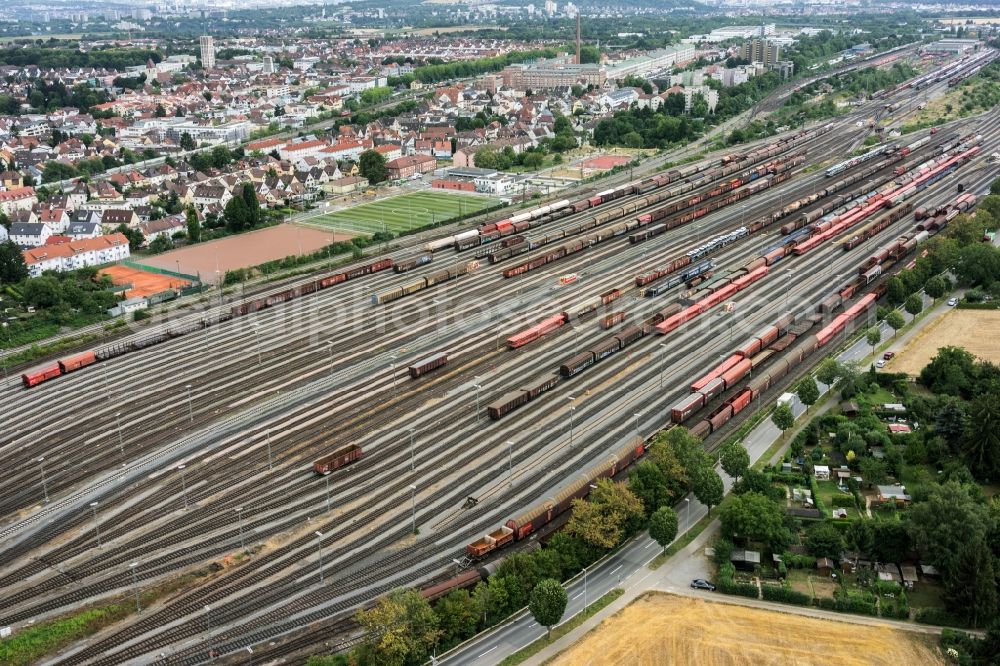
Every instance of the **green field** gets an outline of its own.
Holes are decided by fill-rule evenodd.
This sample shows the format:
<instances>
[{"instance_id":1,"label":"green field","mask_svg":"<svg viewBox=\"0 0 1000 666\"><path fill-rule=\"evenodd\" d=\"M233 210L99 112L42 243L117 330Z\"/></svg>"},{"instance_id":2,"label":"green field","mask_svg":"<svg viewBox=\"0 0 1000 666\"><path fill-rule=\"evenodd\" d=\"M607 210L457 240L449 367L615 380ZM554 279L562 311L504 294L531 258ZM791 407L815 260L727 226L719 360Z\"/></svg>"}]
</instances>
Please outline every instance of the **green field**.
<instances>
[{"instance_id":1,"label":"green field","mask_svg":"<svg viewBox=\"0 0 1000 666\"><path fill-rule=\"evenodd\" d=\"M436 192L419 192L392 197L308 219L308 224L370 234L383 230L397 234L442 222L500 204L497 199L485 197Z\"/></svg>"}]
</instances>

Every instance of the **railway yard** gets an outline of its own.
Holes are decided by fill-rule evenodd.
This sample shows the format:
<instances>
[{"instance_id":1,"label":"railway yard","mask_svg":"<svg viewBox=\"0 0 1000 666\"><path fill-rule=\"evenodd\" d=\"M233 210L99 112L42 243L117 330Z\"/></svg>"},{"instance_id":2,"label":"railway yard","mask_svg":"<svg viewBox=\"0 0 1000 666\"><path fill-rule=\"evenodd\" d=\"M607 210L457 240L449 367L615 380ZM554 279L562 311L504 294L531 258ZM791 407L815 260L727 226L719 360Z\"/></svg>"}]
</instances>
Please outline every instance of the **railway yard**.
<instances>
[{"instance_id":1,"label":"railway yard","mask_svg":"<svg viewBox=\"0 0 1000 666\"><path fill-rule=\"evenodd\" d=\"M884 142L890 147L842 165L870 132L856 122L876 112L905 114L913 103L906 85L834 120L661 171L600 181L587 192L539 203L536 208L448 238L415 243L332 275L321 274L163 325L157 340L136 337L67 364L27 389L12 377L1 392L11 433L0 440L0 537L0 626L24 626L93 603L149 589L246 550L238 563L52 659L59 664L197 664L252 648L257 659L282 657L309 646L351 644L351 612L394 586L434 584L458 573L473 581L478 558L542 529L568 495L581 496L595 476L620 471L656 431L681 421L713 444L744 409L765 405L814 349L836 344L866 316L890 273L916 258L916 244L948 223L962 194L982 195L996 174L982 160L1000 146L1000 116L988 114ZM939 210L924 221L913 219L916 208ZM779 322L774 337L762 342L757 334ZM331 463L316 473L313 462L329 456ZM706 372L730 364L702 385ZM692 383L706 390L692 403ZM924 92L948 85L931 79Z\"/></svg>"}]
</instances>

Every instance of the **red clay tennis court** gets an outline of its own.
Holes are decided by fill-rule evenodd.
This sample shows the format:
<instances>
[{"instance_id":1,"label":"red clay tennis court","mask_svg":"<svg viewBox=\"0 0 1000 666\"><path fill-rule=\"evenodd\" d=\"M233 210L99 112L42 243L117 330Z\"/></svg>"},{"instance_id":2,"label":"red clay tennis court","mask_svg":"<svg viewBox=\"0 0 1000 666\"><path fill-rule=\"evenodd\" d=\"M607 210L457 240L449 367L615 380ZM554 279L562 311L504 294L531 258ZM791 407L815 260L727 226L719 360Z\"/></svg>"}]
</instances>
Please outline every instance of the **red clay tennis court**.
<instances>
[{"instance_id":1,"label":"red clay tennis court","mask_svg":"<svg viewBox=\"0 0 1000 666\"><path fill-rule=\"evenodd\" d=\"M203 283L217 283L217 274L223 277L228 270L251 267L270 261L301 254L309 254L336 241L348 240L353 236L290 224L281 224L272 227L185 247L147 258L134 257L136 262L188 275L199 275Z\"/></svg>"},{"instance_id":2,"label":"red clay tennis court","mask_svg":"<svg viewBox=\"0 0 1000 666\"><path fill-rule=\"evenodd\" d=\"M628 164L632 158L625 156L603 155L584 160L580 166L585 169L602 170L609 170L617 166Z\"/></svg>"},{"instance_id":3,"label":"red clay tennis court","mask_svg":"<svg viewBox=\"0 0 1000 666\"><path fill-rule=\"evenodd\" d=\"M133 286L125 294L127 298L150 296L171 289L177 290L190 285L190 281L176 277L142 270L123 265L113 265L99 270L100 274L109 276L115 285L124 285L129 284Z\"/></svg>"}]
</instances>

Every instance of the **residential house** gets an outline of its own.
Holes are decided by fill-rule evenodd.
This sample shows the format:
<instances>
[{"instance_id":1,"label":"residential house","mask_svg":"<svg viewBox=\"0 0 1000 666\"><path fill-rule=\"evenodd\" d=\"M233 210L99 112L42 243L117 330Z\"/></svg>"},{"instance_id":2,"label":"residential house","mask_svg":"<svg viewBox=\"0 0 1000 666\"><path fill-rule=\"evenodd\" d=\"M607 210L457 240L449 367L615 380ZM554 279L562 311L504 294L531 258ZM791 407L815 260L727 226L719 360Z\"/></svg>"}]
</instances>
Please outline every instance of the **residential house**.
<instances>
[{"instance_id":1,"label":"residential house","mask_svg":"<svg viewBox=\"0 0 1000 666\"><path fill-rule=\"evenodd\" d=\"M158 237L163 236L170 238L176 233L186 231L186 217L182 214L169 216L158 220L152 220L140 223L139 228L148 244Z\"/></svg>"},{"instance_id":2,"label":"residential house","mask_svg":"<svg viewBox=\"0 0 1000 666\"><path fill-rule=\"evenodd\" d=\"M14 223L10 225L9 236L14 243L23 248L31 248L44 245L53 232L49 226L43 223L36 222L34 223Z\"/></svg>"},{"instance_id":3,"label":"residential house","mask_svg":"<svg viewBox=\"0 0 1000 666\"><path fill-rule=\"evenodd\" d=\"M31 210L38 202L34 188L29 187L18 187L0 191L0 208L5 214L9 215L16 210Z\"/></svg>"},{"instance_id":4,"label":"residential house","mask_svg":"<svg viewBox=\"0 0 1000 666\"><path fill-rule=\"evenodd\" d=\"M413 155L398 158L387 163L389 178L393 180L405 179L418 174L428 173L437 168L437 162L435 158L424 155Z\"/></svg>"},{"instance_id":5,"label":"residential house","mask_svg":"<svg viewBox=\"0 0 1000 666\"><path fill-rule=\"evenodd\" d=\"M336 196L346 194L366 188L369 183L367 179L359 176L349 176L331 180L326 183L323 189L327 192Z\"/></svg>"},{"instance_id":6,"label":"residential house","mask_svg":"<svg viewBox=\"0 0 1000 666\"><path fill-rule=\"evenodd\" d=\"M46 224L52 229L53 233L63 233L68 227L70 223L70 218L68 213L65 209L55 208L43 208L38 211L38 220Z\"/></svg>"},{"instance_id":7,"label":"residential house","mask_svg":"<svg viewBox=\"0 0 1000 666\"><path fill-rule=\"evenodd\" d=\"M200 185L195 188L193 196L193 203L201 207L213 205L223 209L233 196L224 186L216 185Z\"/></svg>"},{"instance_id":8,"label":"residential house","mask_svg":"<svg viewBox=\"0 0 1000 666\"><path fill-rule=\"evenodd\" d=\"M36 277L46 270L53 270L58 272L74 270L82 267L99 265L121 260L129 257L129 242L122 233L115 234L50 246L45 246L27 250L23 252L30 276Z\"/></svg>"},{"instance_id":9,"label":"residential house","mask_svg":"<svg viewBox=\"0 0 1000 666\"><path fill-rule=\"evenodd\" d=\"M94 238L100 235L101 230L99 222L87 221L83 222L71 222L64 234L74 240L80 240Z\"/></svg>"},{"instance_id":10,"label":"residential house","mask_svg":"<svg viewBox=\"0 0 1000 666\"><path fill-rule=\"evenodd\" d=\"M131 228L137 227L141 220L134 210L130 209L108 209L103 211L101 218L101 224L104 229L108 231L116 229L121 225Z\"/></svg>"}]
</instances>

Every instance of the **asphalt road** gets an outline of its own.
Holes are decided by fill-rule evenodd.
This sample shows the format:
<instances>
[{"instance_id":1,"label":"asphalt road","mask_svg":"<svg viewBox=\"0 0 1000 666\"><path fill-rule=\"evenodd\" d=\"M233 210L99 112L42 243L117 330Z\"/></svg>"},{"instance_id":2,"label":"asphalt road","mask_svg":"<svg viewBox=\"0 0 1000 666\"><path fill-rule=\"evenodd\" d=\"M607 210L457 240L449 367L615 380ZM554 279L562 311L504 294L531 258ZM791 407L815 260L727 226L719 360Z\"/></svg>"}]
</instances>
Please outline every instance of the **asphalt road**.
<instances>
[{"instance_id":1,"label":"asphalt road","mask_svg":"<svg viewBox=\"0 0 1000 666\"><path fill-rule=\"evenodd\" d=\"M648 578L658 574L652 570L642 571L660 551L655 541L644 532L610 555L567 583L566 587L569 598L563 621L568 621L591 603L626 581L629 590L645 584ZM439 664L489 666L497 664L506 657L544 636L546 632L525 609L504 625L473 638L436 660ZM769 419L765 419L747 435L743 442L749 453L751 464L759 460L782 433ZM675 564L668 575L670 585L686 586L693 578L711 578L706 559L699 557L688 557ZM678 539L707 514L707 507L699 502L692 494L675 506L678 516ZM860 363L871 358L871 349L862 337L850 345L837 356L839 361ZM804 413L805 407L793 393L791 397L792 410L797 418ZM717 467L728 493L733 483L732 479ZM883 340L889 339L894 331L882 322ZM821 400L830 388L819 382ZM904 311L904 316L908 323L913 317ZM931 300L924 295L925 308Z\"/></svg>"}]
</instances>

